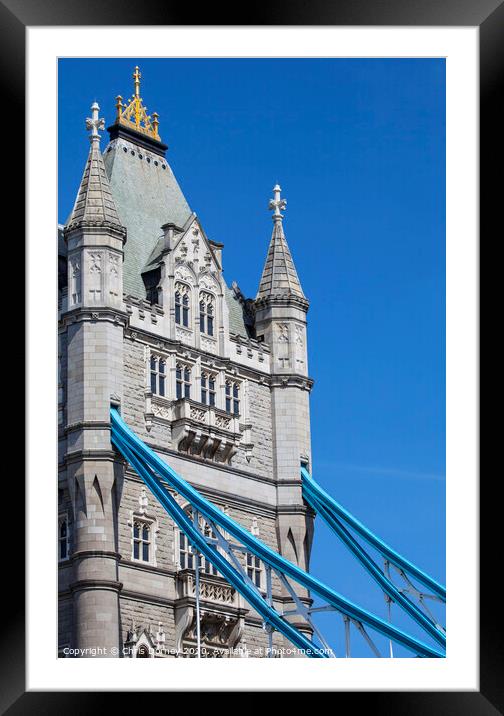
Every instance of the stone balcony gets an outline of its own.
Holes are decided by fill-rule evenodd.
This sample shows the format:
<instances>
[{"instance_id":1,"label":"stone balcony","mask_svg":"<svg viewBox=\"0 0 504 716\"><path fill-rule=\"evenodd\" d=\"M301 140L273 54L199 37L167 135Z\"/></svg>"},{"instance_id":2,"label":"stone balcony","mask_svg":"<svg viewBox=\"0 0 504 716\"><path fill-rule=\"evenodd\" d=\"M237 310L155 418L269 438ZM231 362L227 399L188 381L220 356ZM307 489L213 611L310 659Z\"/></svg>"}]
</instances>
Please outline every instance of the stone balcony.
<instances>
[{"instance_id":1,"label":"stone balcony","mask_svg":"<svg viewBox=\"0 0 504 716\"><path fill-rule=\"evenodd\" d=\"M172 431L172 441L179 451L193 456L229 464L236 453L240 444L244 428L241 427L239 418L213 406L201 404L187 398L171 401L152 395L151 400L150 412L153 417L170 422Z\"/></svg>"},{"instance_id":2,"label":"stone balcony","mask_svg":"<svg viewBox=\"0 0 504 716\"><path fill-rule=\"evenodd\" d=\"M203 573L200 573L200 578L199 591L201 600L239 608L239 595L234 588L229 585L222 577ZM179 571L177 577L177 587L178 599L194 599L196 595L195 570L185 569Z\"/></svg>"}]
</instances>

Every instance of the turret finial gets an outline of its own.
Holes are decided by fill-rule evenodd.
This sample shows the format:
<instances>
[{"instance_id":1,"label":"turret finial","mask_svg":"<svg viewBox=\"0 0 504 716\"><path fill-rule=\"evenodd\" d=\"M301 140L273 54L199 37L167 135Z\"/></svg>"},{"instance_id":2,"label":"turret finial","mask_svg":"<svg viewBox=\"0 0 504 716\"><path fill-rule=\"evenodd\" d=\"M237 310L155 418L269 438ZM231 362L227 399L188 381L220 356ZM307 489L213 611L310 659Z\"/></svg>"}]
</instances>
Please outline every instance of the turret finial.
<instances>
[{"instance_id":1,"label":"turret finial","mask_svg":"<svg viewBox=\"0 0 504 716\"><path fill-rule=\"evenodd\" d=\"M99 143L100 138L99 131L105 127L105 122L104 118L99 118L99 110L100 108L96 100L91 106L92 117L86 119L86 129L91 130L90 141Z\"/></svg>"},{"instance_id":2,"label":"turret finial","mask_svg":"<svg viewBox=\"0 0 504 716\"><path fill-rule=\"evenodd\" d=\"M135 66L135 69L133 74L134 84L134 91L135 97L140 97L140 84L141 74L138 66Z\"/></svg>"},{"instance_id":3,"label":"turret finial","mask_svg":"<svg viewBox=\"0 0 504 716\"><path fill-rule=\"evenodd\" d=\"M280 221L284 218L280 211L285 210L287 203L286 199L281 199L280 195L281 193L281 188L278 183L273 187L274 198L270 200L269 205L269 210L274 210L273 217L273 221Z\"/></svg>"}]
</instances>

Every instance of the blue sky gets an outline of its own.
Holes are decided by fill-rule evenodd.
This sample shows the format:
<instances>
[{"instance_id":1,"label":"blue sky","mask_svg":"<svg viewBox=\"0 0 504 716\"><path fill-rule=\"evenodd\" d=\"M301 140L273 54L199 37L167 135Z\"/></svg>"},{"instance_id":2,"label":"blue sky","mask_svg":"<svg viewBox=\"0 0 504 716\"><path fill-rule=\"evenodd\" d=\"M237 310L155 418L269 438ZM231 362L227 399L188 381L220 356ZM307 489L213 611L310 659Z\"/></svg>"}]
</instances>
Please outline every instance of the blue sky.
<instances>
[{"instance_id":1,"label":"blue sky","mask_svg":"<svg viewBox=\"0 0 504 716\"><path fill-rule=\"evenodd\" d=\"M237 281L245 295L255 296L273 225L267 207L274 183L279 182L287 199L284 228L305 293L309 299L309 369L315 383L311 399L313 475L334 497L388 542L442 582L445 578L445 64L443 59L131 59L61 60L59 64L59 221L64 222L72 207L89 147L84 124L92 100L98 100L108 125L113 121L115 96L132 94L132 68L139 63L142 73L142 95L149 111L160 113L160 136L169 146L167 157L192 209L198 214L209 237L224 244L224 269L227 282ZM318 520L310 571L350 598L384 616L384 599ZM327 633L340 641L333 617L321 620ZM356 656L369 654L356 648Z\"/></svg>"}]
</instances>

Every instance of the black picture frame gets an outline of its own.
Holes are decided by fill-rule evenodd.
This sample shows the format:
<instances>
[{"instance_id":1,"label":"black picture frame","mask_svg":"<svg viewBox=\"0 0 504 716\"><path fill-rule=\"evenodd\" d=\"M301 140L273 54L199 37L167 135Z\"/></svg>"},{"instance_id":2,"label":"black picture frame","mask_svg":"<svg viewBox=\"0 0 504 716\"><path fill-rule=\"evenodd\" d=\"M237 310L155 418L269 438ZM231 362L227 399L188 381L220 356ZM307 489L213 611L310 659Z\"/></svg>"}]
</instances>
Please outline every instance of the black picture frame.
<instances>
[{"instance_id":1,"label":"black picture frame","mask_svg":"<svg viewBox=\"0 0 504 716\"><path fill-rule=\"evenodd\" d=\"M498 112L499 100L503 95L504 41L504 2L499 0L346 0L339 2L332 0L291 0L238 7L228 2L197 7L198 23L193 23L195 8L169 0L132 3L119 0L0 0L0 45L2 93L9 117L4 119L4 151L12 154L4 165L19 170L17 180L9 173L9 212L15 213L17 241L15 245L15 266L22 266L24 212L22 187L24 166L23 131L25 95L25 31L27 26L132 25L229 25L480 26L480 182L481 236L501 226L502 180L494 181L493 167L502 168L502 114ZM484 555L491 555L498 541L500 503L495 498L493 476L487 476L480 485L480 690L476 692L358 692L338 693L338 709L344 696L352 698L352 709L365 708L389 714L429 714L489 716L504 712L504 648L500 624L495 616L500 605L495 569L487 568ZM3 593L10 607L1 629L0 712L15 716L28 713L55 714L70 711L74 714L88 714L95 708L117 707L117 693L78 692L25 692L25 619L23 593L24 567L18 556L8 564ZM9 504L23 504L24 486L17 468L15 481L9 475ZM24 422L23 401L17 390L15 402L21 414L19 424ZM143 694L127 692L129 708ZM16 510L16 534L20 535L19 514ZM18 305L24 301L19 289L15 294Z\"/></svg>"}]
</instances>

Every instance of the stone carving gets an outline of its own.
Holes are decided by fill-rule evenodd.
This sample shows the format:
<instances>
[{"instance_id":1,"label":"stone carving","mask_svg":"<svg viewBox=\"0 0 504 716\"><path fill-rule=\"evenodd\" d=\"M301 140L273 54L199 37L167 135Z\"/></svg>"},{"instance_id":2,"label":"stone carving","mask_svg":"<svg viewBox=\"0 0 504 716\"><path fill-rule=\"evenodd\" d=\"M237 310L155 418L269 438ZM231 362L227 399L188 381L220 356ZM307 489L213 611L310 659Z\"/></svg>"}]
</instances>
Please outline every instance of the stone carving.
<instances>
[{"instance_id":1,"label":"stone carving","mask_svg":"<svg viewBox=\"0 0 504 716\"><path fill-rule=\"evenodd\" d=\"M289 341L288 324L283 323L279 323L278 325L277 323L278 335L278 341L281 342L288 343Z\"/></svg>"},{"instance_id":2,"label":"stone carving","mask_svg":"<svg viewBox=\"0 0 504 716\"><path fill-rule=\"evenodd\" d=\"M160 418L168 420L170 419L170 412L169 408L152 403L152 412L154 416Z\"/></svg>"},{"instance_id":3,"label":"stone carving","mask_svg":"<svg viewBox=\"0 0 504 716\"><path fill-rule=\"evenodd\" d=\"M190 413L190 418L199 422L205 422L206 413L204 410L191 406Z\"/></svg>"},{"instance_id":4,"label":"stone carving","mask_svg":"<svg viewBox=\"0 0 504 716\"><path fill-rule=\"evenodd\" d=\"M216 427L222 428L225 429L230 429L231 419L221 415L216 415L215 419L215 423Z\"/></svg>"},{"instance_id":5,"label":"stone carving","mask_svg":"<svg viewBox=\"0 0 504 716\"><path fill-rule=\"evenodd\" d=\"M146 490L143 486L142 488L138 499L139 507L138 513L143 514L145 513L148 506L148 499L147 495Z\"/></svg>"},{"instance_id":6,"label":"stone carving","mask_svg":"<svg viewBox=\"0 0 504 716\"><path fill-rule=\"evenodd\" d=\"M185 341L186 342L191 340L192 338L192 332L189 330L182 327L178 325L177 324L175 334L176 332L176 338L181 341Z\"/></svg>"},{"instance_id":7,"label":"stone carving","mask_svg":"<svg viewBox=\"0 0 504 716\"><path fill-rule=\"evenodd\" d=\"M282 367L286 367L289 363L289 328L288 324L284 323L278 323L276 325L278 337L278 361Z\"/></svg>"},{"instance_id":8,"label":"stone carving","mask_svg":"<svg viewBox=\"0 0 504 716\"><path fill-rule=\"evenodd\" d=\"M113 299L117 299L119 295L119 256L116 254L109 254L109 292Z\"/></svg>"},{"instance_id":9,"label":"stone carving","mask_svg":"<svg viewBox=\"0 0 504 716\"><path fill-rule=\"evenodd\" d=\"M181 281L185 281L191 283L193 280L193 275L184 265L179 265L176 270L175 280L180 279ZM189 286L185 286L185 291L189 290ZM178 289L177 283L175 286L176 290Z\"/></svg>"},{"instance_id":10,"label":"stone carving","mask_svg":"<svg viewBox=\"0 0 504 716\"><path fill-rule=\"evenodd\" d=\"M295 324L295 335L296 357L296 366L299 370L303 370L305 365L304 344L304 331L301 325Z\"/></svg>"},{"instance_id":11,"label":"stone carving","mask_svg":"<svg viewBox=\"0 0 504 716\"><path fill-rule=\"evenodd\" d=\"M216 342L213 340L209 338L202 336L201 335L200 340L201 347L205 350L209 352L214 353L216 352Z\"/></svg>"},{"instance_id":12,"label":"stone carving","mask_svg":"<svg viewBox=\"0 0 504 716\"><path fill-rule=\"evenodd\" d=\"M200 288L210 290L208 291L215 290L217 286L217 282L210 274L206 273L204 275L200 276L199 281Z\"/></svg>"},{"instance_id":13,"label":"stone carving","mask_svg":"<svg viewBox=\"0 0 504 716\"><path fill-rule=\"evenodd\" d=\"M89 291L90 297L93 302L100 302L102 291L102 254L91 252L89 255Z\"/></svg>"},{"instance_id":14,"label":"stone carving","mask_svg":"<svg viewBox=\"0 0 504 716\"><path fill-rule=\"evenodd\" d=\"M81 299L81 274L80 259L77 257L73 257L70 261L71 289L70 292L72 305L80 303Z\"/></svg>"},{"instance_id":15,"label":"stone carving","mask_svg":"<svg viewBox=\"0 0 504 716\"><path fill-rule=\"evenodd\" d=\"M235 590L227 584L219 584L212 582L208 582L202 579L200 582L200 597L204 599L231 604L234 602ZM189 578L190 594L195 595L196 593L196 588L195 581L191 575Z\"/></svg>"}]
</instances>

